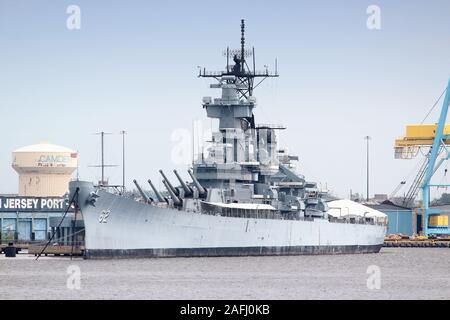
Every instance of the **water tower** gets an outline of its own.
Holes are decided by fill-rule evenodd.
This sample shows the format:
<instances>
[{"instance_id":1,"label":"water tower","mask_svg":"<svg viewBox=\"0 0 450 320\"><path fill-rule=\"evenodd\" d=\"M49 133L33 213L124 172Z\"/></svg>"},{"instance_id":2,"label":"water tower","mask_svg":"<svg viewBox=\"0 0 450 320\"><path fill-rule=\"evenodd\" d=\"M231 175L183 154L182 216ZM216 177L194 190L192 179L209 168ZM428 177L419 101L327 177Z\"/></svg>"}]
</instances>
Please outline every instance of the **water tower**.
<instances>
[{"instance_id":1,"label":"water tower","mask_svg":"<svg viewBox=\"0 0 450 320\"><path fill-rule=\"evenodd\" d=\"M48 143L42 143L19 148L13 152L13 158L12 167L19 173L19 196L34 196L38 197L55 196L63 196L68 190L68 186L72 173L77 169L77 152L68 148Z\"/></svg>"}]
</instances>

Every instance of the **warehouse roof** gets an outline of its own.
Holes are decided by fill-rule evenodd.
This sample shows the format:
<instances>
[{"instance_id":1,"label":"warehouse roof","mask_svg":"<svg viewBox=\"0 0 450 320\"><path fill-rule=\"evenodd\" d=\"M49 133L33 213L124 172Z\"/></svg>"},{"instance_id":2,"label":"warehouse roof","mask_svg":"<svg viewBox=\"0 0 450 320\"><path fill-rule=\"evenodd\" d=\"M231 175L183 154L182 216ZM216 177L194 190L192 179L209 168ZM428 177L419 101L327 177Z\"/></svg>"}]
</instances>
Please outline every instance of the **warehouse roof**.
<instances>
[{"instance_id":1,"label":"warehouse roof","mask_svg":"<svg viewBox=\"0 0 450 320\"><path fill-rule=\"evenodd\" d=\"M343 199L345 200L337 200L328 202L329 209L328 214L335 217L346 216L348 215L353 216L376 217L382 218L386 217L386 214L362 204L349 200Z\"/></svg>"},{"instance_id":2,"label":"warehouse roof","mask_svg":"<svg viewBox=\"0 0 450 320\"><path fill-rule=\"evenodd\" d=\"M366 204L366 206L367 206L374 209L382 211L410 211L413 209L397 205L388 200L386 200L379 204Z\"/></svg>"}]
</instances>

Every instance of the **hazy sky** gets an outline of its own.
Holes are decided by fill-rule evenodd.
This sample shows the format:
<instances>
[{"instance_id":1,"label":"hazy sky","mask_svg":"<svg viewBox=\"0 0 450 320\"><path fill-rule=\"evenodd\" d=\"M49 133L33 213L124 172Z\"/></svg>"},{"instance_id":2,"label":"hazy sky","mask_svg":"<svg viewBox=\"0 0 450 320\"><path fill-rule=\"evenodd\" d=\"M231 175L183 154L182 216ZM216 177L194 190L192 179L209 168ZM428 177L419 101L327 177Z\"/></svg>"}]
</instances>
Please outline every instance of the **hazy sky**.
<instances>
[{"instance_id":1,"label":"hazy sky","mask_svg":"<svg viewBox=\"0 0 450 320\"><path fill-rule=\"evenodd\" d=\"M325 184L338 195L347 196L350 190L365 193L365 135L371 135L371 193L389 193L409 174L413 171L417 161L394 160L393 141L402 134L406 123L420 123L446 85L450 72L450 1L335 1L78 1L40 1L0 0L0 108L2 112L0 130L0 193L17 193L17 175L11 167L11 152L16 148L45 140L79 150L81 179L94 180L100 178L100 170L87 166L100 162L99 137L92 134L101 130L114 133L106 139L107 163L121 164L121 130L127 130L127 185L131 187L133 177L143 182L149 178L159 181L158 170L186 169L187 165L173 163L171 156L175 143L171 139L173 131L190 130L194 119L207 119L201 104L202 96L220 94L209 88L209 81L197 78L197 66L204 66L212 70L222 69L226 63L221 51L227 46L238 47L240 39L240 18L246 19L248 45L255 46L257 64L273 66L276 57L280 78L267 80L254 92L259 102L255 112L257 122L285 124L288 129L282 132L280 142L300 157L299 170L309 178ZM81 8L81 30L71 30L66 27L67 7L73 3ZM381 30L368 30L366 8L373 3L381 8ZM121 183L121 167L106 170L111 183ZM441 171L436 178L439 183L446 179ZM428 119L433 123L438 118L435 111Z\"/></svg>"}]
</instances>

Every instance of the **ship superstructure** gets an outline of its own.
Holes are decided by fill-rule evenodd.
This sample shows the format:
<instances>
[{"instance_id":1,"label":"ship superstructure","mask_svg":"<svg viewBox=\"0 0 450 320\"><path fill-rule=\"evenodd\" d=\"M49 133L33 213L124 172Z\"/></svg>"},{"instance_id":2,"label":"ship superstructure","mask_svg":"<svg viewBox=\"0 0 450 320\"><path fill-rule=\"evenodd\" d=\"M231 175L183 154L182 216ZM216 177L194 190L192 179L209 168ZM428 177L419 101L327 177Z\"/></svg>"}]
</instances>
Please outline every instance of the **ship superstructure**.
<instances>
[{"instance_id":1,"label":"ship superstructure","mask_svg":"<svg viewBox=\"0 0 450 320\"><path fill-rule=\"evenodd\" d=\"M245 20L241 20L241 50L226 49L227 63L226 70L218 72L209 72L205 69L200 71L199 77L214 78L218 82L211 84L211 88L222 90L219 98L204 97L202 104L209 118L218 120L218 130L214 132L207 152L200 155L193 165L193 183L189 186L176 174L181 187L173 188L166 176L162 176L175 206L182 206L188 199L201 197L204 210L220 210L223 204L253 204L264 204L272 206L274 212L288 218L320 217L326 218L327 207L315 182L307 182L304 177L292 170L292 161L298 160L298 157L287 154L285 149L279 150L277 140L277 131L286 129L282 126L271 124L256 124L253 111L256 107L256 100L253 94L254 87L269 77L278 77L278 72L272 73L268 70L257 72L253 62L253 71L248 67L246 56L254 56L255 51L245 50ZM229 63L231 53L233 65ZM217 202L219 208L214 208Z\"/></svg>"}]
</instances>

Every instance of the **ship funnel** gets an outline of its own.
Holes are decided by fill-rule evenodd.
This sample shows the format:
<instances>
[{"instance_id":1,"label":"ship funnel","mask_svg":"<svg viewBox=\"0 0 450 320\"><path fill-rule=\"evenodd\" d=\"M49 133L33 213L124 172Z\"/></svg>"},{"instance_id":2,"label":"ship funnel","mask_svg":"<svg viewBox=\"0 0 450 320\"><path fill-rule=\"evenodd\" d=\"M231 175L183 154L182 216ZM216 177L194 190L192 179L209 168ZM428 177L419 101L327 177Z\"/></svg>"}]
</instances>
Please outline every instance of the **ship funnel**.
<instances>
[{"instance_id":1,"label":"ship funnel","mask_svg":"<svg viewBox=\"0 0 450 320\"><path fill-rule=\"evenodd\" d=\"M163 180L163 183L168 191L172 199L173 199L174 205L179 206L177 205L181 205L181 201L180 198L178 198L172 190L170 184L165 180Z\"/></svg>"},{"instance_id":2,"label":"ship funnel","mask_svg":"<svg viewBox=\"0 0 450 320\"><path fill-rule=\"evenodd\" d=\"M191 177L193 181L193 182L198 190L200 196L205 196L206 194L206 190L204 189L196 178L191 170L188 170L188 172Z\"/></svg>"},{"instance_id":3,"label":"ship funnel","mask_svg":"<svg viewBox=\"0 0 450 320\"><path fill-rule=\"evenodd\" d=\"M159 170L159 171L163 178L166 182L168 187L170 190L171 191L176 195L180 194L179 193L179 191L175 189L167 178L162 170Z\"/></svg>"},{"instance_id":4,"label":"ship funnel","mask_svg":"<svg viewBox=\"0 0 450 320\"><path fill-rule=\"evenodd\" d=\"M149 179L148 178L148 182L156 196L159 202L164 202L165 200L165 199L156 188L153 184L151 180Z\"/></svg>"},{"instance_id":5,"label":"ship funnel","mask_svg":"<svg viewBox=\"0 0 450 320\"><path fill-rule=\"evenodd\" d=\"M143 198L144 198L145 202L150 203L152 202L151 197L150 199L147 195L142 189L136 180L133 180L134 183L139 192Z\"/></svg>"},{"instance_id":6,"label":"ship funnel","mask_svg":"<svg viewBox=\"0 0 450 320\"><path fill-rule=\"evenodd\" d=\"M181 186L184 190L185 191L185 195L191 195L193 193L191 189L181 178L177 171L178 170L173 170L174 173L179 181Z\"/></svg>"}]
</instances>

